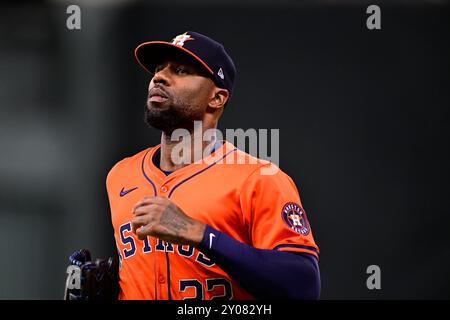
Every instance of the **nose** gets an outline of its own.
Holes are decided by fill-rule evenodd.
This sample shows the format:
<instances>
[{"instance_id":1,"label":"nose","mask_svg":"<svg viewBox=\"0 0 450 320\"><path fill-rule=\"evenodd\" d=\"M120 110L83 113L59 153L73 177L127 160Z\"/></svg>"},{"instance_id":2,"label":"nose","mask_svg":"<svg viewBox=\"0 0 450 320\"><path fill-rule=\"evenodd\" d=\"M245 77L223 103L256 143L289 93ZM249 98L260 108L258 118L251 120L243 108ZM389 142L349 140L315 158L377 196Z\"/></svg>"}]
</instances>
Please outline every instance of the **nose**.
<instances>
[{"instance_id":1,"label":"nose","mask_svg":"<svg viewBox=\"0 0 450 320\"><path fill-rule=\"evenodd\" d=\"M168 65L166 65L155 73L152 79L152 82L155 84L161 84L168 85L169 83L169 69Z\"/></svg>"}]
</instances>

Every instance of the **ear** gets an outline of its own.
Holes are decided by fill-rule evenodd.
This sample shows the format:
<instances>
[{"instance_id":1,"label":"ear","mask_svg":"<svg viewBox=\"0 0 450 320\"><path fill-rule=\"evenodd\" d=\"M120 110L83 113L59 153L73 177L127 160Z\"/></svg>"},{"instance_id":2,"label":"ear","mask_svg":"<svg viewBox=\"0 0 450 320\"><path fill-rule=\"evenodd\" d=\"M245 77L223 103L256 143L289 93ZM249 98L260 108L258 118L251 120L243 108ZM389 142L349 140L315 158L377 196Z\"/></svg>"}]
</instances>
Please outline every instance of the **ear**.
<instances>
[{"instance_id":1,"label":"ear","mask_svg":"<svg viewBox=\"0 0 450 320\"><path fill-rule=\"evenodd\" d=\"M229 98L229 94L228 90L221 88L215 87L212 93L213 94L209 103L209 107L213 108L214 109L218 109L223 108L225 104L228 100Z\"/></svg>"}]
</instances>

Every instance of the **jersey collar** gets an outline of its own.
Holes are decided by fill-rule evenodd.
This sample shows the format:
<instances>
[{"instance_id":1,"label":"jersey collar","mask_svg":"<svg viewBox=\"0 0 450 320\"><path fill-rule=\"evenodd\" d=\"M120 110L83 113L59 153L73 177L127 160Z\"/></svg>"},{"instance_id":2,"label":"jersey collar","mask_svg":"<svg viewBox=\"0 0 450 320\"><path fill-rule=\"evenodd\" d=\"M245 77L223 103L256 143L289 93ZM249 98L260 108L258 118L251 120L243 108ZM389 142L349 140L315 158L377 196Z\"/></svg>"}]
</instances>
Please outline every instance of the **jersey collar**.
<instances>
[{"instance_id":1,"label":"jersey collar","mask_svg":"<svg viewBox=\"0 0 450 320\"><path fill-rule=\"evenodd\" d=\"M220 162L223 158L227 156L232 150L236 150L236 147L232 144L225 140L220 140L217 144L210 155L206 157L172 172L171 174L167 175L158 167L153 163L153 158L157 150L160 150L161 145L159 144L153 148L151 148L145 156L143 166L144 174L157 180L167 182L178 177L186 175L189 171L189 174L194 174L206 168L212 164Z\"/></svg>"}]
</instances>

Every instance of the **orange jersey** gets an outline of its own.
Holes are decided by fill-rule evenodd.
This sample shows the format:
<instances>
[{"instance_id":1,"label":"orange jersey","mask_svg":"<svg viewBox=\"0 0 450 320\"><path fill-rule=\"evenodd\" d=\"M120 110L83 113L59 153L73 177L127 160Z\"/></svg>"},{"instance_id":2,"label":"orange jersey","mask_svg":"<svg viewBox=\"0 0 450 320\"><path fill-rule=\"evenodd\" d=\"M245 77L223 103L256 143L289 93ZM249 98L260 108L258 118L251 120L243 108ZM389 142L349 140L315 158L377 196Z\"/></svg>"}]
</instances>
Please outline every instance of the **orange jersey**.
<instances>
[{"instance_id":1,"label":"orange jersey","mask_svg":"<svg viewBox=\"0 0 450 320\"><path fill-rule=\"evenodd\" d=\"M119 299L185 299L199 297L207 300L217 297L223 297L233 299L252 299L251 295L199 250L193 246L171 244L152 237L142 242L131 230L132 207L145 196L161 196L169 198L190 217L205 223L237 240L257 248L308 253L318 257L319 250L313 238L312 231L302 206L298 191L292 179L276 167L276 174L267 174L263 170L275 165L262 160L257 159L237 149L230 143L225 141L223 145L202 161L190 164L167 175L154 165L152 158L160 146L149 148L119 162L110 170L106 182L116 243L121 258Z\"/></svg>"}]
</instances>

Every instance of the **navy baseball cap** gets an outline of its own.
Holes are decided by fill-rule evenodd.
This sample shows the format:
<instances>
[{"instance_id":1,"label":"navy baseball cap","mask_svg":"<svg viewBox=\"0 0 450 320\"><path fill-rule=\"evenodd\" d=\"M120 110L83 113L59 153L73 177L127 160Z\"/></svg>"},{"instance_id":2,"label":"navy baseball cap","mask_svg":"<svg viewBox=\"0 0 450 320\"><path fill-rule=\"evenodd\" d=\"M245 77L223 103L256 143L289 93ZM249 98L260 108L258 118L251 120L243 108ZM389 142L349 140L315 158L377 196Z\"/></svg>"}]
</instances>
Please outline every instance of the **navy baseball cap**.
<instances>
[{"instance_id":1,"label":"navy baseball cap","mask_svg":"<svg viewBox=\"0 0 450 320\"><path fill-rule=\"evenodd\" d=\"M137 46L135 50L135 56L140 65L148 72L153 74L156 66L164 58L175 52L188 55L200 64L219 88L223 88L228 90L231 96L233 90L233 86L236 73L236 69L232 59L226 51L223 45L208 37L196 32L188 31L178 35L170 41L155 41L145 42Z\"/></svg>"}]
</instances>

